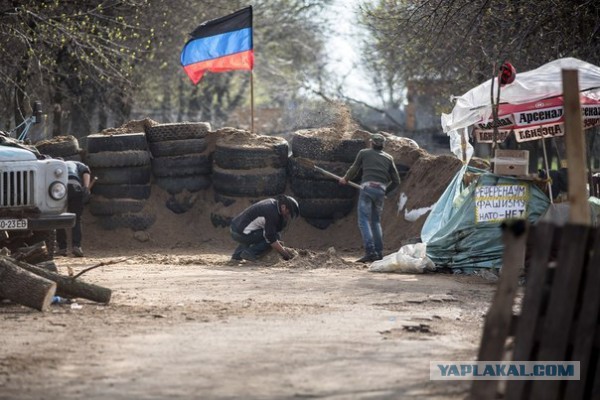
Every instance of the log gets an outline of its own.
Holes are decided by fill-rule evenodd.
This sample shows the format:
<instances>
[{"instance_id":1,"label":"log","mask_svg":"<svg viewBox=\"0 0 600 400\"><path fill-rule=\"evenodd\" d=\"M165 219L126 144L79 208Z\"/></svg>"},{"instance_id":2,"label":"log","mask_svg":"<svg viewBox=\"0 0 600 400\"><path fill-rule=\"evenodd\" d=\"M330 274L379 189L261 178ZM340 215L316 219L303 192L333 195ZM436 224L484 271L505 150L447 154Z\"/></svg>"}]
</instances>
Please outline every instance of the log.
<instances>
[{"instance_id":1,"label":"log","mask_svg":"<svg viewBox=\"0 0 600 400\"><path fill-rule=\"evenodd\" d=\"M56 295L67 298L82 298L101 303L109 303L112 292L110 289L100 286L83 282L72 278L55 273L39 267L15 260L14 263L20 267L37 275L53 281L57 284ZM0 256L0 259L6 259L6 257Z\"/></svg>"},{"instance_id":2,"label":"log","mask_svg":"<svg viewBox=\"0 0 600 400\"><path fill-rule=\"evenodd\" d=\"M15 260L23 261L28 263L35 264L42 261L47 260L48 256L48 249L45 242L39 242L33 245L19 248L11 255Z\"/></svg>"},{"instance_id":3,"label":"log","mask_svg":"<svg viewBox=\"0 0 600 400\"><path fill-rule=\"evenodd\" d=\"M7 257L0 257L0 298L5 298L11 301L41 311L48 310L56 291L58 285L54 282L22 268L18 266Z\"/></svg>"}]
</instances>

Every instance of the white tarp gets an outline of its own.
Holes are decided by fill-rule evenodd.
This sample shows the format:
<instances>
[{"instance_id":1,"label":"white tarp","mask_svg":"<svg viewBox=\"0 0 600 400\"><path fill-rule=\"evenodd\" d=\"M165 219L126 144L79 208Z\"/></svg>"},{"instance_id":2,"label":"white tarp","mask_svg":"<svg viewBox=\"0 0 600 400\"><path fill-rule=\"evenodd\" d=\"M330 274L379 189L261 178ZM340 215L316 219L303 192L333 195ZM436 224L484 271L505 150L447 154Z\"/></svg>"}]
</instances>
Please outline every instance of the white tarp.
<instances>
[{"instance_id":1,"label":"white tarp","mask_svg":"<svg viewBox=\"0 0 600 400\"><path fill-rule=\"evenodd\" d=\"M518 72L513 83L502 86L500 96L500 103L522 104L561 95L563 91L562 86L562 69L578 69L579 81L579 91L585 91L586 96L593 99L600 99L600 67L588 63L574 58L564 58L547 63L536 69L524 72ZM456 104L450 114L442 114L441 121L443 130L452 138L458 137L458 142L460 142L459 130L465 130L477 123L489 120L492 114L491 97L491 88L492 78L459 97L455 97ZM494 77L494 99L496 99L498 80Z\"/></svg>"}]
</instances>

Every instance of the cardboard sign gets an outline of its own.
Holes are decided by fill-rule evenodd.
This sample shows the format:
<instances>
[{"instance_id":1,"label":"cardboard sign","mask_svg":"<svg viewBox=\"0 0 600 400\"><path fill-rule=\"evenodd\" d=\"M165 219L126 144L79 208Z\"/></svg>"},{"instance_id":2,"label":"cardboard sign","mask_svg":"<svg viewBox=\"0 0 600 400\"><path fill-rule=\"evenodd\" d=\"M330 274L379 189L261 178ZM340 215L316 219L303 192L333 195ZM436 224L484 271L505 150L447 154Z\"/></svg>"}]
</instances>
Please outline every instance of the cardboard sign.
<instances>
[{"instance_id":1,"label":"cardboard sign","mask_svg":"<svg viewBox=\"0 0 600 400\"><path fill-rule=\"evenodd\" d=\"M529 196L527 185L498 185L494 186L480 186L475 189L475 223L494 222L500 222L506 219L517 218L527 218L527 203Z\"/></svg>"}]
</instances>

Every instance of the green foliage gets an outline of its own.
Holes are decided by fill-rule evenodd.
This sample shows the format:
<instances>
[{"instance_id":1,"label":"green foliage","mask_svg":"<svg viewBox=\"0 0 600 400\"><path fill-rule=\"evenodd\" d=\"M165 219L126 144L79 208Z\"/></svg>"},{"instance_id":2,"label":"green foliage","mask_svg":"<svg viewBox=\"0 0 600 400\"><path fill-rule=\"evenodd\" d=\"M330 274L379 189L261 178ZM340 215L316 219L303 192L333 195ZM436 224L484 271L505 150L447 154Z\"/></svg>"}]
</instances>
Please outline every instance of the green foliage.
<instances>
[{"instance_id":1,"label":"green foliage","mask_svg":"<svg viewBox=\"0 0 600 400\"><path fill-rule=\"evenodd\" d=\"M530 70L554 59L564 57L576 57L596 65L600 64L600 3L586 0L557 1L487 0L466 0L450 1L428 0L381 0L364 2L361 7L361 21L371 34L363 50L375 83L379 82L382 90L397 91L399 86L415 80L433 79L438 82L445 98L453 94L460 94L491 77L503 61L510 61L520 71Z\"/></svg>"},{"instance_id":2,"label":"green foliage","mask_svg":"<svg viewBox=\"0 0 600 400\"><path fill-rule=\"evenodd\" d=\"M243 71L205 75L199 85L193 86L180 67L180 52L190 32L202 22L225 15L247 5L243 1L200 0L95 0L28 0L16 1L0 0L0 47L3 57L0 61L0 103L4 112L3 119L6 129L11 118L10 110L14 105L16 125L29 111L29 104L42 99L46 111L54 115L54 134L70 133L80 136L97 131L110 120L116 125L128 119L133 109L142 110L141 114L156 117L154 110L162 110L157 118L163 122L186 119L211 121L216 124L225 121L232 110L243 104L249 104L249 72ZM322 74L324 30L319 18L320 12L331 0L260 0L254 2L255 96L257 103L280 104L296 96L313 76Z\"/></svg>"}]
</instances>

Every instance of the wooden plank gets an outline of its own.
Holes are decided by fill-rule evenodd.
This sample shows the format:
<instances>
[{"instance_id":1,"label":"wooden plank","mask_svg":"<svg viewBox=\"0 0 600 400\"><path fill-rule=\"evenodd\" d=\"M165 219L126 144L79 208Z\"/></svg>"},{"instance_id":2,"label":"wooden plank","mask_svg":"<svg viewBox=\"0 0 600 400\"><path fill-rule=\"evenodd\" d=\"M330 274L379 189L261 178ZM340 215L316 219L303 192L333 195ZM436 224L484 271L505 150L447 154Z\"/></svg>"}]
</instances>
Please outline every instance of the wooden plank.
<instances>
[{"instance_id":1,"label":"wooden plank","mask_svg":"<svg viewBox=\"0 0 600 400\"><path fill-rule=\"evenodd\" d=\"M514 300L518 287L518 279L520 271L524 267L524 263L527 235L527 223L523 220L518 220L507 224L503 224L503 237L504 247L502 269L498 282L498 286L491 305L486 317L483 334L479 351L478 361L499 361L503 359L505 342L509 332L512 319L512 311ZM471 398L480 400L495 399L498 381L486 380L474 380L471 389Z\"/></svg>"},{"instance_id":2,"label":"wooden plank","mask_svg":"<svg viewBox=\"0 0 600 400\"><path fill-rule=\"evenodd\" d=\"M571 359L575 361L580 361L581 380L577 381L568 381L565 395L565 399L578 399L583 398L584 390L588 379L592 380L592 377L587 377L590 364L590 360L595 337L600 334L597 330L600 311L600 268L600 248L600 231L596 230L594 233L595 238L591 249L597 249L591 256L587 264L585 271L585 284L579 316L574 339L574 349Z\"/></svg>"},{"instance_id":3,"label":"wooden plank","mask_svg":"<svg viewBox=\"0 0 600 400\"><path fill-rule=\"evenodd\" d=\"M586 169L585 162L586 158L584 134L579 95L578 71L562 69L562 74L565 118L565 139L568 167L568 191L570 206L570 222L576 224L589 225L591 217L587 198L586 181Z\"/></svg>"},{"instance_id":4,"label":"wooden plank","mask_svg":"<svg viewBox=\"0 0 600 400\"><path fill-rule=\"evenodd\" d=\"M592 388L589 398L592 399L596 400L600 399L600 360L598 360L597 363L596 367L596 371Z\"/></svg>"},{"instance_id":5,"label":"wooden plank","mask_svg":"<svg viewBox=\"0 0 600 400\"><path fill-rule=\"evenodd\" d=\"M540 348L535 361L565 361L567 357L568 340L572 327L582 272L587 249L590 244L588 240L590 232L589 226L567 224L563 230L558 263L552 284L549 302L543 328L543 335L540 342ZM561 380L538 380L532 382L532 390L531 399L537 399L550 400L558 398Z\"/></svg>"},{"instance_id":6,"label":"wooden plank","mask_svg":"<svg viewBox=\"0 0 600 400\"><path fill-rule=\"evenodd\" d=\"M516 328L513 357L513 361L532 361L535 332L539 329L540 315L542 311L543 293L547 276L549 259L551 254L551 246L556 228L552 223L539 223L531 229L531 237L533 245L530 264L526 276L525 291L522 304L521 313ZM515 380L507 382L506 399L520 399L525 398L525 390L527 381Z\"/></svg>"}]
</instances>

